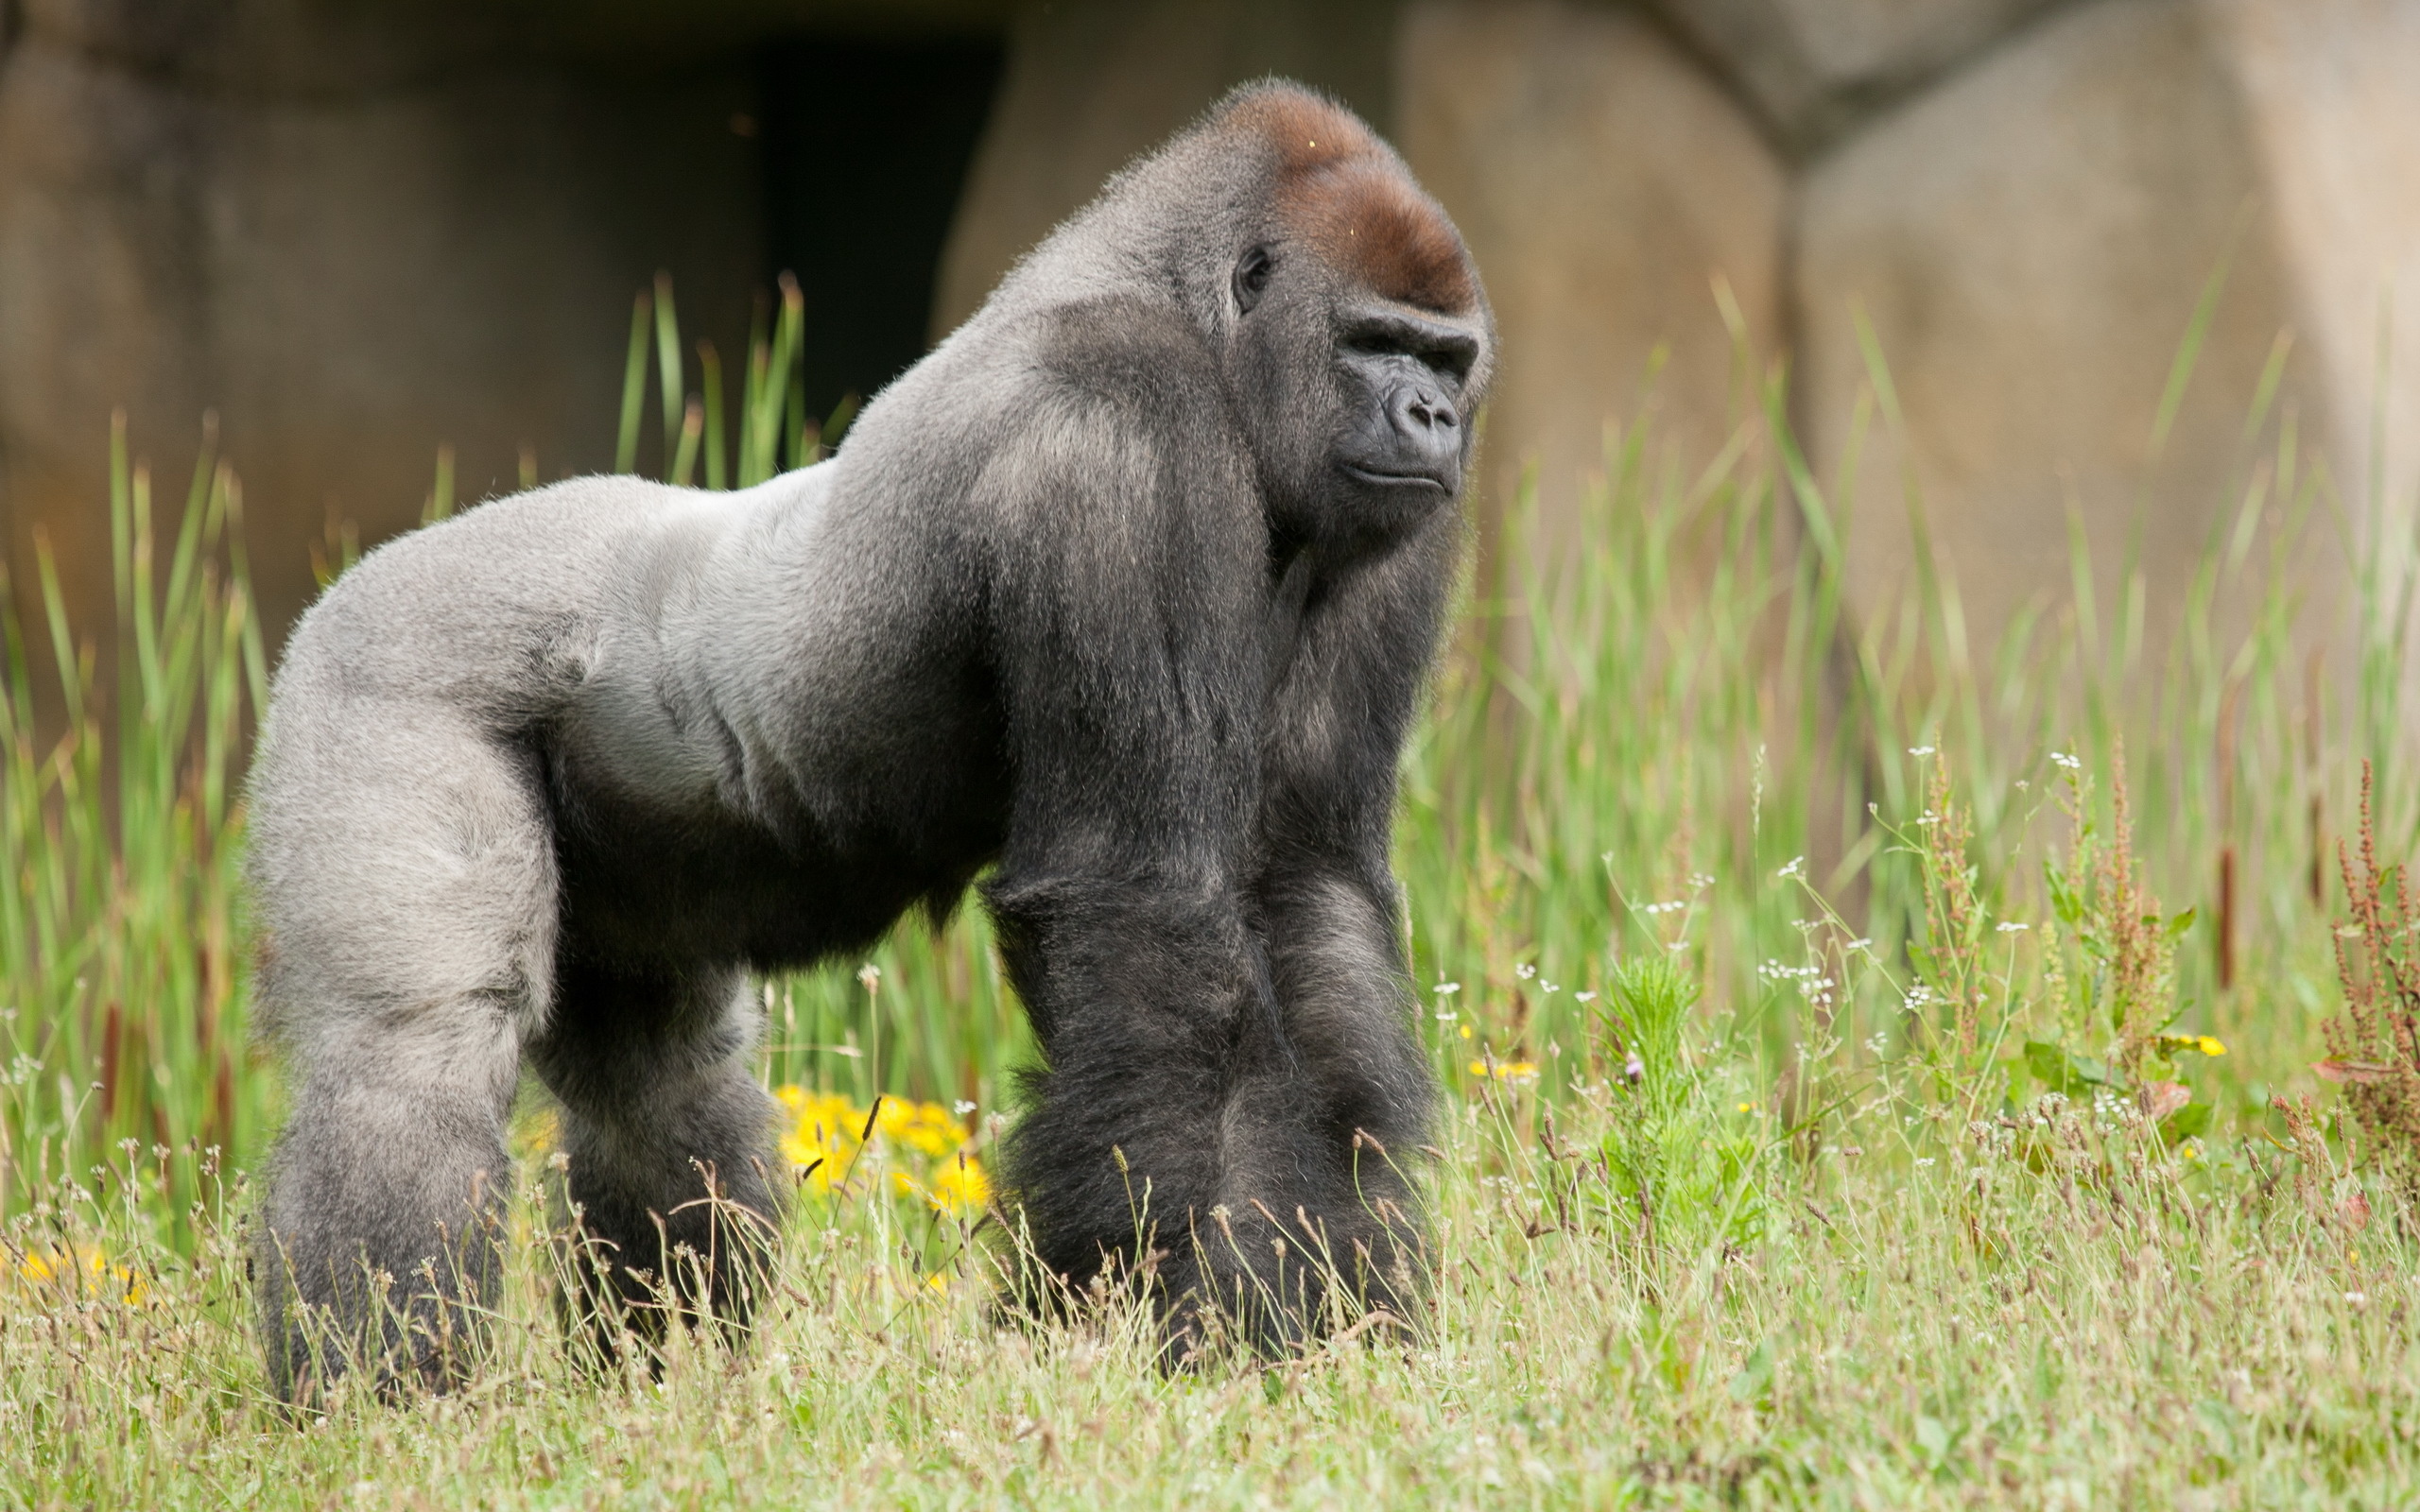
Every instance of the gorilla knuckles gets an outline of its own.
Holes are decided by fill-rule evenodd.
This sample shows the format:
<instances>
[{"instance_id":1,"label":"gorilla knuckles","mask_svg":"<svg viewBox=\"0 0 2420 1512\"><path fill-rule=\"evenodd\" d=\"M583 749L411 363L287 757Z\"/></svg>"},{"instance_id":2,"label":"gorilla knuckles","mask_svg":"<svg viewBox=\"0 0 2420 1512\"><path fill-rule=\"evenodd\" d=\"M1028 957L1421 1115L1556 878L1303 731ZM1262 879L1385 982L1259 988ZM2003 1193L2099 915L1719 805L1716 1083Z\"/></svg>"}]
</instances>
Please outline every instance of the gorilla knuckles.
<instances>
[{"instance_id":1,"label":"gorilla knuckles","mask_svg":"<svg viewBox=\"0 0 2420 1512\"><path fill-rule=\"evenodd\" d=\"M909 906L953 907L975 875L1044 1055L999 1163L1000 1188L1063 1297L1119 1265L1148 1272L1176 1359L1215 1314L1270 1348L1331 1324L1350 1298L1402 1305L1419 1289L1419 1201L1401 1163L1426 1136L1435 1092L1413 1023L1389 849L1396 774L1465 532L1456 509L1494 340L1484 299L1458 236L1393 154L1345 111L1293 86L1241 90L1055 232L959 331L868 405L835 458L735 494L705 494L623 478L583 478L487 505L373 552L317 604L290 637L252 774L251 869L262 936L261 1018L287 1049L296 1091L260 1223L264 1328L275 1388L302 1398L354 1360L443 1383L498 1282L507 1113L525 1059L560 1101L569 1203L596 1258L572 1267L600 1313L663 1327L655 1301L744 1322L786 1201L769 1103L751 1070L763 1024L745 976L863 950Z\"/></svg>"},{"instance_id":2,"label":"gorilla knuckles","mask_svg":"<svg viewBox=\"0 0 2420 1512\"><path fill-rule=\"evenodd\" d=\"M1257 138L1270 156L1269 239L1246 249L1235 268L1234 291L1242 345L1249 350L1241 372L1258 377L1278 364L1271 352L1316 350L1322 321L1334 354L1326 424L1305 424L1297 405L1306 397L1288 384L1247 381L1237 387L1262 409L1253 430L1323 430L1332 442L1324 466L1299 479L1271 480L1283 524L1309 536L1342 534L1360 541L1400 534L1459 494L1472 442L1467 410L1488 378L1479 364L1488 337L1488 314L1467 251L1441 209L1415 185L1398 159L1347 112L1298 92L1272 91L1236 100L1222 123L1238 134Z\"/></svg>"}]
</instances>

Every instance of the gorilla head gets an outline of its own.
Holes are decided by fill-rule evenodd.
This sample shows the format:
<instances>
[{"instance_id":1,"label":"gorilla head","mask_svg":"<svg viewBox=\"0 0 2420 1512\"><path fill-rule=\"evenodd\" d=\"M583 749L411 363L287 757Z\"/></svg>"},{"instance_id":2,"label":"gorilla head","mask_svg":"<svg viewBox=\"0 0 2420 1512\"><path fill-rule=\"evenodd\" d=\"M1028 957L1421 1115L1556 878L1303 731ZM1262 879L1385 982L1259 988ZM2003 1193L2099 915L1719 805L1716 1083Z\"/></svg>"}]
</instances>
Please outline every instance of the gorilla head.
<instances>
[{"instance_id":1,"label":"gorilla head","mask_svg":"<svg viewBox=\"0 0 2420 1512\"><path fill-rule=\"evenodd\" d=\"M264 1019L289 1054L295 1093L261 1225L266 1333L277 1389L302 1396L353 1359L443 1382L495 1283L506 1112L525 1063L560 1100L568 1202L603 1263L581 1275L608 1317L663 1297L744 1320L788 1191L751 1060L761 1026L746 977L863 950L910 906L955 907L976 878L1042 1048L1001 1183L1055 1288L1127 1264L1150 1277L1176 1358L1214 1315L1275 1348L1367 1303L1409 1303L1420 1272L1418 1202L1403 1165L1424 1137L1434 1091L1413 1027L1388 853L1396 770L1463 534L1457 509L1494 334L1461 242L1392 153L1344 110L1295 87L1239 91L1051 235L966 325L871 404L836 457L735 494L589 477L494 502L374 551L311 609L288 643L251 782L251 828Z\"/></svg>"},{"instance_id":2,"label":"gorilla head","mask_svg":"<svg viewBox=\"0 0 2420 1512\"><path fill-rule=\"evenodd\" d=\"M1466 405L1485 378L1479 368L1488 335L1484 302L1460 239L1436 205L1417 189L1398 159L1354 118L1323 101L1292 91L1266 90L1237 95L1213 120L1212 134L1258 146L1264 195L1237 224L1228 271L1233 311L1226 324L1228 383L1279 529L1304 537L1370 543L1407 531L1458 496L1472 445Z\"/></svg>"}]
</instances>

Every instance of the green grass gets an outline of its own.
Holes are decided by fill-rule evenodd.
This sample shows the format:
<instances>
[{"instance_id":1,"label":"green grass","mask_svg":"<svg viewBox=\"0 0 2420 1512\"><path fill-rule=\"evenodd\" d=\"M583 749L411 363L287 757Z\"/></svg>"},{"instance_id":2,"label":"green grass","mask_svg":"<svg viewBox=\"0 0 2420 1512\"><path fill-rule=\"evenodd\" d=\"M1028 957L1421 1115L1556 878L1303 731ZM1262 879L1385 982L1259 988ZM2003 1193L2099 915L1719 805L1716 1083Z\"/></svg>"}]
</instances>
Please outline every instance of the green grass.
<instances>
[{"instance_id":1,"label":"green grass","mask_svg":"<svg viewBox=\"0 0 2420 1512\"><path fill-rule=\"evenodd\" d=\"M1284 1504L2393 1505L2420 1483L2411 1194L2314 1074L2337 1005L2335 837L2354 832L2362 761L2375 763L2377 849L2392 862L2420 834L2400 686L2414 558L2377 497L2340 498L2273 378L2248 396L2238 474L2188 601L2158 624L2129 562L2098 573L2077 539L2074 593L2039 604L1993 646L1970 640L1951 576L1925 565L1895 611L1852 619L1842 602L1849 478L1811 476L1788 433L1783 379L1744 369L1737 434L1719 456L1675 463L1650 434L1614 432L1581 549L1469 590L1466 619L1407 768L1399 847L1423 1026L1444 1085L1429 1312L1267 1369L1228 1359L1173 1380L1146 1367L1134 1310L1110 1296L1085 1324L1036 1334L1000 1328L985 1299L1010 1250L888 1179L930 1169L896 1140L869 1143L832 1192L804 1194L771 1317L746 1353L678 1352L663 1382L586 1379L560 1347L543 1268L527 1246L478 1379L457 1397L389 1407L351 1398L298 1427L266 1404L238 1241L249 1169L276 1116L275 1077L246 1055L235 769L261 682L232 481L205 456L175 537L156 547L142 472L118 468L120 663L106 685L72 655L47 583L13 601L48 632L9 639L2 846L18 887L0 897L7 1075L0 1091L0 1504ZM975 1102L978 1159L1029 1045L973 912L940 932L909 921L870 959L769 984L768 1078L839 1094ZM623 459L719 486L811 456L821 438L785 386L799 338L790 301L751 351L727 450L718 365L689 366L663 287L634 314ZM2349 603L2307 593L2297 564L2337 541L2358 564ZM540 1228L545 1109L529 1098L525 1228ZM36 669L65 691L66 738L36 733ZM1858 430L1899 423L1879 352ZM1519 509L1496 561L1530 561ZM2162 414L2194 380L2189 332ZM662 436L641 436L652 375Z\"/></svg>"},{"instance_id":2,"label":"green grass","mask_svg":"<svg viewBox=\"0 0 2420 1512\"><path fill-rule=\"evenodd\" d=\"M0 698L0 853L9 883L0 888L0 1213L22 1214L38 1195L81 1180L128 1143L172 1153L148 1211L174 1228L198 1195L203 1152L257 1151L266 1131L265 1085L244 1036L244 954L236 873L241 833L238 761L267 686L261 635L251 610L242 547L240 489L205 438L176 533L164 540L155 531L148 469L130 465L122 419L112 433L110 497L117 630L109 708L97 698L95 656L69 627L45 542L39 553L40 594L65 731L45 746L35 716L33 655L6 576L0 575L0 637L5 639L7 696Z\"/></svg>"}]
</instances>

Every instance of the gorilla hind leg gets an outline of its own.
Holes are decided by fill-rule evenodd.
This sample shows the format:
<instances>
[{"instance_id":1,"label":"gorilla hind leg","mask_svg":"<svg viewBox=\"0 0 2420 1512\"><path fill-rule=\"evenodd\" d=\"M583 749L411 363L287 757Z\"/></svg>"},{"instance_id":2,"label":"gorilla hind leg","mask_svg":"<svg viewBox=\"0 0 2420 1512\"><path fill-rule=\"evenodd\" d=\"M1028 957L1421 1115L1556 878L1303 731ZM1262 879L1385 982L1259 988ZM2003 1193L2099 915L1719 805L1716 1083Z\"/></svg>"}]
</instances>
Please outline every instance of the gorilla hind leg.
<instances>
[{"instance_id":1,"label":"gorilla hind leg","mask_svg":"<svg viewBox=\"0 0 2420 1512\"><path fill-rule=\"evenodd\" d=\"M441 1387L467 1369L495 1292L509 1168L503 1135L527 1024L544 1015L552 971L556 870L540 793L527 757L447 710L337 698L290 704L271 731L256 771L250 860L261 929L260 1012L289 1059L294 1110L272 1154L255 1255L270 1384L286 1400L307 1400L358 1364L386 1390L415 1381Z\"/></svg>"},{"instance_id":2,"label":"gorilla hind leg","mask_svg":"<svg viewBox=\"0 0 2420 1512\"><path fill-rule=\"evenodd\" d=\"M670 1318L715 1321L730 1332L743 1332L766 1285L788 1191L774 1136L775 1107L751 1071L758 1023L737 969L631 971L567 963L559 975L555 1022L529 1048L532 1066L562 1105L565 1191L579 1244L568 1259L566 1311L594 1322L596 1339L610 1357L627 1332L651 1351Z\"/></svg>"},{"instance_id":3,"label":"gorilla hind leg","mask_svg":"<svg viewBox=\"0 0 2420 1512\"><path fill-rule=\"evenodd\" d=\"M457 1004L409 1030L331 1035L313 1047L292 1117L277 1144L256 1264L263 1268L264 1332L273 1388L286 1401L310 1400L341 1374L366 1367L383 1393L410 1383L440 1390L468 1371L500 1278L510 1171L502 1133L517 1072L517 1049L506 1012Z\"/></svg>"}]
</instances>

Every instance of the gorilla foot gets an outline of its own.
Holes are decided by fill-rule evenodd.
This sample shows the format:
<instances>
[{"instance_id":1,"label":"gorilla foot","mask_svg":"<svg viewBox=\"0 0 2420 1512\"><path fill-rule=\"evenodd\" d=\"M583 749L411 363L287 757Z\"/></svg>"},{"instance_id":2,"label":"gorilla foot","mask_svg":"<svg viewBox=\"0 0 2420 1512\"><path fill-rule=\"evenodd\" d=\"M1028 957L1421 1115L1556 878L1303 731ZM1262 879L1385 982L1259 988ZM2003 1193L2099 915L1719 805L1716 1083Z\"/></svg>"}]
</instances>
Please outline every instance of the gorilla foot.
<instances>
[{"instance_id":1,"label":"gorilla foot","mask_svg":"<svg viewBox=\"0 0 2420 1512\"><path fill-rule=\"evenodd\" d=\"M650 1212L653 1243L609 1236L576 1209L572 1220L555 1235L556 1305L566 1337L583 1345L591 1367L608 1372L631 1358L644 1362L651 1376L661 1376L669 1341L675 1333L736 1349L749 1336L757 1305L771 1287L778 1248L776 1218L717 1191L676 1211L669 1221Z\"/></svg>"},{"instance_id":2,"label":"gorilla foot","mask_svg":"<svg viewBox=\"0 0 2420 1512\"><path fill-rule=\"evenodd\" d=\"M1210 1210L1210 1223L1192 1233L1191 1277L1167 1276L1162 1314L1164 1353L1170 1364L1229 1345L1266 1360L1295 1354L1324 1340L1406 1325L1419 1306L1422 1245L1419 1230L1392 1202L1381 1199L1378 1211L1354 1211L1346 1222L1314 1215L1299 1203L1288 1219L1279 1216L1267 1202L1252 1198L1241 1214L1222 1205Z\"/></svg>"},{"instance_id":3,"label":"gorilla foot","mask_svg":"<svg viewBox=\"0 0 2420 1512\"><path fill-rule=\"evenodd\" d=\"M277 1266L284 1280L264 1289L272 1384L281 1400L305 1409L322 1402L340 1379L350 1376L368 1383L382 1400L447 1391L471 1378L489 1342L488 1318L501 1255L493 1234L419 1260L407 1277L398 1278L363 1256L349 1274L331 1267L322 1285L305 1284L306 1273L294 1268L273 1238L257 1263Z\"/></svg>"}]
</instances>

